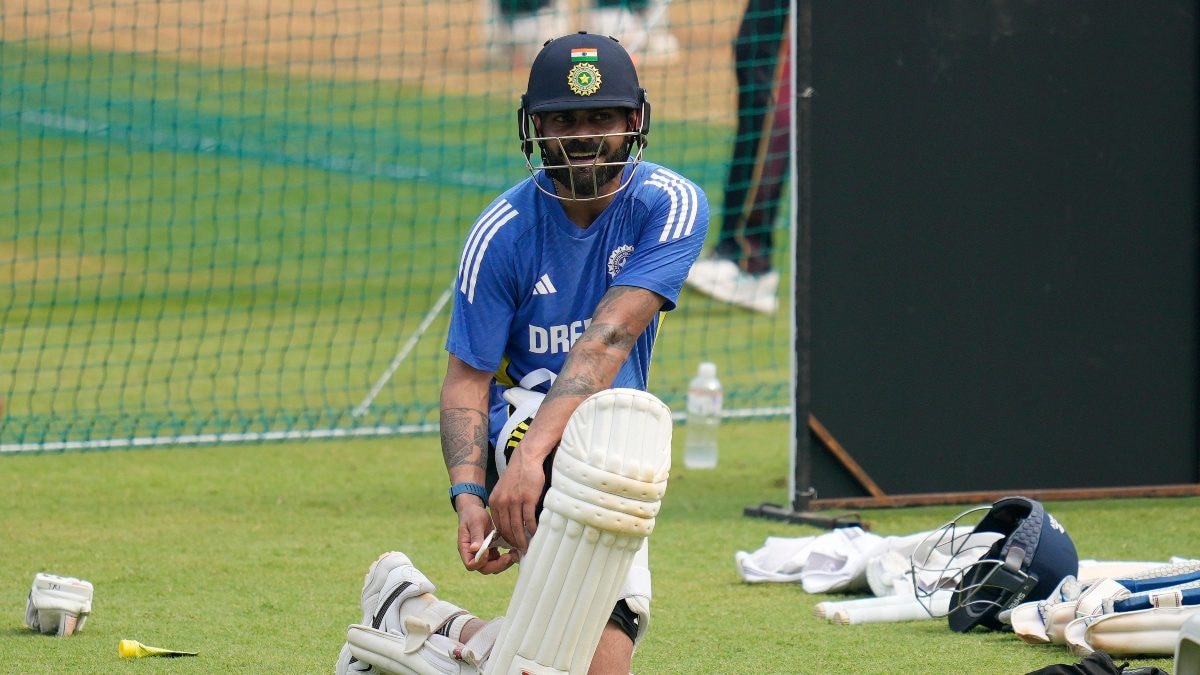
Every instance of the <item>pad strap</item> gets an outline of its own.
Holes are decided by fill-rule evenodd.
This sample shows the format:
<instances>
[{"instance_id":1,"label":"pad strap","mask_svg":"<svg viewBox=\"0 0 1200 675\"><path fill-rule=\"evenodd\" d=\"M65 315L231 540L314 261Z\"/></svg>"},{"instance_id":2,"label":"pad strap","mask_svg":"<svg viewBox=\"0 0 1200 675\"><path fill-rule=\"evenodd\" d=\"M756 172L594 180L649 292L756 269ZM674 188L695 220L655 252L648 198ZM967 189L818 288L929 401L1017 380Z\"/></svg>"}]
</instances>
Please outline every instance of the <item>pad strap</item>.
<instances>
[{"instance_id":1,"label":"pad strap","mask_svg":"<svg viewBox=\"0 0 1200 675\"><path fill-rule=\"evenodd\" d=\"M455 656L466 663L473 665L483 671L502 628L504 617L491 620L456 652Z\"/></svg>"},{"instance_id":2,"label":"pad strap","mask_svg":"<svg viewBox=\"0 0 1200 675\"><path fill-rule=\"evenodd\" d=\"M1112 579L1102 579L1092 584L1079 598L1075 614L1077 618L1102 613L1104 601L1112 599L1121 599L1130 595L1129 591L1117 581Z\"/></svg>"}]
</instances>

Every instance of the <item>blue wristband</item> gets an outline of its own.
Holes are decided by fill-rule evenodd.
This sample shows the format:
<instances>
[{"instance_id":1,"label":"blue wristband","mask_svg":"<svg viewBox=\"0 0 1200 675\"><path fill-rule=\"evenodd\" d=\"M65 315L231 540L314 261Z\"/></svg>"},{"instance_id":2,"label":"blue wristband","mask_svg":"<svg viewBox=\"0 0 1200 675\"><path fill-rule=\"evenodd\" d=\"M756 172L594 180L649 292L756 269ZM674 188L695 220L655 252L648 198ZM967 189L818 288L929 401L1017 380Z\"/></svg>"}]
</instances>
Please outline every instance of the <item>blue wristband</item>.
<instances>
[{"instance_id":1,"label":"blue wristband","mask_svg":"<svg viewBox=\"0 0 1200 675\"><path fill-rule=\"evenodd\" d=\"M479 497L482 501L485 508L488 506L488 494L484 486L477 483L467 482L453 484L449 490L449 496L452 507L457 513L457 508L455 504L455 498L461 494L471 494Z\"/></svg>"}]
</instances>

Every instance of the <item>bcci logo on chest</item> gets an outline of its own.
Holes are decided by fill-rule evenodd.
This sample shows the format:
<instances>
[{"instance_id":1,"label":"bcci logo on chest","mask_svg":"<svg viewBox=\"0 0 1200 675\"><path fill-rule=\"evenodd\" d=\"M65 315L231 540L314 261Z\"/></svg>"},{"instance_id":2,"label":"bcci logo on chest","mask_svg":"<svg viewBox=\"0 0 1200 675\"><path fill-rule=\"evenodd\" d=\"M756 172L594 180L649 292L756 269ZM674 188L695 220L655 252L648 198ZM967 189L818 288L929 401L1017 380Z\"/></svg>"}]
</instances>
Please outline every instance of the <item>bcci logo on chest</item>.
<instances>
[{"instance_id":1,"label":"bcci logo on chest","mask_svg":"<svg viewBox=\"0 0 1200 675\"><path fill-rule=\"evenodd\" d=\"M608 259L607 267L610 278L614 278L623 267L634 250L634 247L628 244L619 246L612 251Z\"/></svg>"}]
</instances>

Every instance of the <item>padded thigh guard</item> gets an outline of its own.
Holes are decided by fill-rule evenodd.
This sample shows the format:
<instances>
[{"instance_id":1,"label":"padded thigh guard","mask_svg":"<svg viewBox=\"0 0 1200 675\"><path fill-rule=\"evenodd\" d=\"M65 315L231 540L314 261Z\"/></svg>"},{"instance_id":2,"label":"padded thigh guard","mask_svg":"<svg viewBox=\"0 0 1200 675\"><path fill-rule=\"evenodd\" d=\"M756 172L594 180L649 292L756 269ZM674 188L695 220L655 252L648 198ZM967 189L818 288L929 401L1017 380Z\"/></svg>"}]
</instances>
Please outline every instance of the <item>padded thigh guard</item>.
<instances>
[{"instance_id":1,"label":"padded thigh guard","mask_svg":"<svg viewBox=\"0 0 1200 675\"><path fill-rule=\"evenodd\" d=\"M615 389L598 392L584 401L569 420L553 463L551 483L535 535L522 562L514 592L501 631L484 671L492 675L586 673L636 554L653 529L670 470L672 424L669 409L655 397L639 390Z\"/></svg>"}]
</instances>

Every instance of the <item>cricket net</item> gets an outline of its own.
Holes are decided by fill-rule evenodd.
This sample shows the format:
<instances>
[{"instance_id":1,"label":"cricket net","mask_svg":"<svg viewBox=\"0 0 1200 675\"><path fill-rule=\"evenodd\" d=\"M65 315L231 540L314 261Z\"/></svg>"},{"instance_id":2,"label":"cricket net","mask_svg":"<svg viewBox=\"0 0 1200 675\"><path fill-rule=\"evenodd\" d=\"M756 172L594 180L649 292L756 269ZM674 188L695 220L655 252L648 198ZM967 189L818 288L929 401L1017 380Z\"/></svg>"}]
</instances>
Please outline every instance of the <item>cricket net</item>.
<instances>
[{"instance_id":1,"label":"cricket net","mask_svg":"<svg viewBox=\"0 0 1200 675\"><path fill-rule=\"evenodd\" d=\"M476 216L494 196L526 175L516 136L515 111L530 59L521 12L544 3L535 28L577 30L600 20L630 35L655 112L647 157L687 175L705 188L713 205L713 242L736 121L732 46L744 6L717 0L592 4L592 0L521 3L496 0L385 3L362 0L4 0L0 13L0 453L149 445L428 432L435 429L449 296L462 240ZM718 362L732 415L786 412L790 394L790 311L756 315L688 292L664 325L650 389L676 410L699 360ZM777 220L776 259L786 278L779 297L787 298L787 207Z\"/></svg>"}]
</instances>

